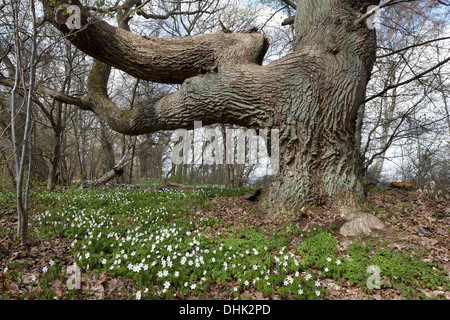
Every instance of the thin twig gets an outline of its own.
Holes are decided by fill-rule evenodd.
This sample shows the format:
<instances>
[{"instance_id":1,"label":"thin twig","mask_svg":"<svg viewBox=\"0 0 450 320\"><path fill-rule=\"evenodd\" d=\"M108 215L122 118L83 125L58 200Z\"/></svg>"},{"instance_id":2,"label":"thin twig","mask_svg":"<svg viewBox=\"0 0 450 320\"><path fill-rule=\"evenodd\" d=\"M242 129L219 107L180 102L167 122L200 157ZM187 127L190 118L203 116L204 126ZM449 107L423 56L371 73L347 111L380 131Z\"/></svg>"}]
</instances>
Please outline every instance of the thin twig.
<instances>
[{"instance_id":1,"label":"thin twig","mask_svg":"<svg viewBox=\"0 0 450 320\"><path fill-rule=\"evenodd\" d=\"M397 84L389 86L377 94L374 95L366 99L363 103L366 103L374 99L383 95L388 91L395 88L405 85L418 79L431 72L450 61L450 57L449 57L431 68L409 79Z\"/></svg>"},{"instance_id":2,"label":"thin twig","mask_svg":"<svg viewBox=\"0 0 450 320\"><path fill-rule=\"evenodd\" d=\"M356 26L360 24L365 21L373 15L377 13L380 9L389 5L393 2L396 0L388 0L376 7L371 10L354 22Z\"/></svg>"}]
</instances>

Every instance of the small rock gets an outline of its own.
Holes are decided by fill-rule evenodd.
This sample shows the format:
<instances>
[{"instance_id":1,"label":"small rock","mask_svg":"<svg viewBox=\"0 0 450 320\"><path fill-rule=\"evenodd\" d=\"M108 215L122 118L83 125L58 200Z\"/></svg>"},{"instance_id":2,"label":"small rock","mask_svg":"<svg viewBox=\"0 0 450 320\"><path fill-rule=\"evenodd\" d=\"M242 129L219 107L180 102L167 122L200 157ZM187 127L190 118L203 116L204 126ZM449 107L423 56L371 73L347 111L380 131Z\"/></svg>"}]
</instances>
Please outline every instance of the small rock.
<instances>
[{"instance_id":1,"label":"small rock","mask_svg":"<svg viewBox=\"0 0 450 320\"><path fill-rule=\"evenodd\" d=\"M429 292L425 291L427 290L421 289L419 290L423 293L429 298L433 299L440 295L444 295L446 293L443 291L437 290Z\"/></svg>"},{"instance_id":2,"label":"small rock","mask_svg":"<svg viewBox=\"0 0 450 320\"><path fill-rule=\"evenodd\" d=\"M349 220L357 216L359 213L358 209L357 209L353 207L348 207L342 206L344 207L340 207L337 209L339 215L346 220Z\"/></svg>"},{"instance_id":3,"label":"small rock","mask_svg":"<svg viewBox=\"0 0 450 320\"><path fill-rule=\"evenodd\" d=\"M340 233L345 236L355 236L362 233L367 235L371 233L372 229L383 229L384 225L380 219L368 213L361 212L357 215L345 223L340 229Z\"/></svg>"},{"instance_id":4,"label":"small rock","mask_svg":"<svg viewBox=\"0 0 450 320\"><path fill-rule=\"evenodd\" d=\"M333 282L327 282L323 284L327 289L331 289L337 291L341 290L341 287L337 284Z\"/></svg>"}]
</instances>

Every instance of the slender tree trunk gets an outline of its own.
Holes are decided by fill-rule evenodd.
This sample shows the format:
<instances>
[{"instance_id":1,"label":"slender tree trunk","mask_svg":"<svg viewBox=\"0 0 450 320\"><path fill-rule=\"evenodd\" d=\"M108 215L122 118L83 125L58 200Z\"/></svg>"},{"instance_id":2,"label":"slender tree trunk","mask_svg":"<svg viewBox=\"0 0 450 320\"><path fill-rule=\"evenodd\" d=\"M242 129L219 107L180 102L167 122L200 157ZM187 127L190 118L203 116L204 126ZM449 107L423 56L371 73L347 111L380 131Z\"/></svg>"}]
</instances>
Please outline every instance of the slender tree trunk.
<instances>
[{"instance_id":1,"label":"slender tree trunk","mask_svg":"<svg viewBox=\"0 0 450 320\"><path fill-rule=\"evenodd\" d=\"M101 143L102 147L105 157L104 167L105 171L106 172L110 171L115 166L115 162L114 147L113 143L108 135L108 129L103 122L100 122L101 130Z\"/></svg>"},{"instance_id":2,"label":"slender tree trunk","mask_svg":"<svg viewBox=\"0 0 450 320\"><path fill-rule=\"evenodd\" d=\"M57 102L57 117L53 124L53 133L54 133L52 146L53 148L52 156L50 160L50 165L48 177L48 182L47 189L52 190L56 187L58 174L58 169L60 164L61 158L61 148L63 128L62 125L62 106L61 102Z\"/></svg>"},{"instance_id":3,"label":"slender tree trunk","mask_svg":"<svg viewBox=\"0 0 450 320\"><path fill-rule=\"evenodd\" d=\"M224 147L224 165L225 175L226 179L225 179L227 187L230 188L234 188L235 181L234 174L234 169L232 164L228 164L226 163L226 159L227 149L226 151L227 145L226 141L227 139L225 126L223 123L221 126L222 139L223 139L222 143Z\"/></svg>"},{"instance_id":4,"label":"slender tree trunk","mask_svg":"<svg viewBox=\"0 0 450 320\"><path fill-rule=\"evenodd\" d=\"M130 165L129 176L128 183L131 184L133 179L134 162L135 158L136 148L137 139L135 137L132 142L132 147L131 154Z\"/></svg>"},{"instance_id":5,"label":"slender tree trunk","mask_svg":"<svg viewBox=\"0 0 450 320\"><path fill-rule=\"evenodd\" d=\"M394 88L392 92L392 99L390 104L384 115L384 119L382 121L382 130L380 140L379 148L382 150L388 149L387 148L389 137L389 131L391 127L391 123L393 120L395 110L397 106L397 88ZM375 163L375 168L374 172L373 177L376 181L381 181L381 175L384 163L385 151L379 155ZM393 79L395 82L395 77Z\"/></svg>"},{"instance_id":6,"label":"slender tree trunk","mask_svg":"<svg viewBox=\"0 0 450 320\"><path fill-rule=\"evenodd\" d=\"M28 212L27 203L29 187L29 179L26 188L26 193L24 196L24 177L27 157L30 146L29 142L32 125L31 115L32 111L32 98L34 90L35 74L36 44L36 19L34 2L31 2L30 11L32 19L33 27L31 55L29 62L29 85L24 96L24 101L26 112L26 119L23 139L20 146L16 134L16 117L17 99L18 91L21 80L24 80L22 58L18 56L21 51L19 28L18 5L13 1L11 1L13 16L15 51L16 64L15 69L15 83L11 95L11 127L14 155L16 167L16 199L18 219L17 228L17 236L23 242L27 241L28 233ZM29 175L31 168L31 160L28 163Z\"/></svg>"},{"instance_id":7,"label":"slender tree trunk","mask_svg":"<svg viewBox=\"0 0 450 320\"><path fill-rule=\"evenodd\" d=\"M78 109L77 113L78 131L78 156L80 164L81 178L82 184L84 184L87 179L87 174L85 160L85 130L83 124L83 120L82 111Z\"/></svg>"},{"instance_id":8,"label":"slender tree trunk","mask_svg":"<svg viewBox=\"0 0 450 320\"><path fill-rule=\"evenodd\" d=\"M61 159L61 138L62 132L59 128L54 131L53 144L53 149L52 156L50 160L50 164L47 189L49 190L53 190L55 188L58 181L58 169Z\"/></svg>"},{"instance_id":9,"label":"slender tree trunk","mask_svg":"<svg viewBox=\"0 0 450 320\"><path fill-rule=\"evenodd\" d=\"M445 115L446 113L446 119L448 132L450 135L450 107L448 102L450 97L443 92L441 92L442 96L442 100L444 105ZM449 89L450 91L450 88Z\"/></svg>"},{"instance_id":10,"label":"slender tree trunk","mask_svg":"<svg viewBox=\"0 0 450 320\"><path fill-rule=\"evenodd\" d=\"M356 142L358 146L358 149L360 152L361 157L363 157L362 142L362 133L366 109L366 105L364 104L359 108L358 113L356 125L356 131L355 136Z\"/></svg>"}]
</instances>

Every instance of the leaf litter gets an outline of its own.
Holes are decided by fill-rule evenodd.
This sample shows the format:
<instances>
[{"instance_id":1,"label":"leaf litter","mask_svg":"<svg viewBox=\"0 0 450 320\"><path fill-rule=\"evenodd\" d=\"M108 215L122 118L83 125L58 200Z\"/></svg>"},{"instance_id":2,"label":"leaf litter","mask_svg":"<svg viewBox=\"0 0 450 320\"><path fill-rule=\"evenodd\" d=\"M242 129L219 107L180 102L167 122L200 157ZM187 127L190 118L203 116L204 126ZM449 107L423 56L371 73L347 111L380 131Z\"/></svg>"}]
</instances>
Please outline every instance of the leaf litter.
<instances>
[{"instance_id":1,"label":"leaf litter","mask_svg":"<svg viewBox=\"0 0 450 320\"><path fill-rule=\"evenodd\" d=\"M450 272L449 232L450 228L450 200L443 198L430 200L422 193L411 191L388 190L384 192L369 192L365 200L364 210L379 217L387 227L383 230L376 230L370 236L346 237L339 234L338 229L344 222L340 216L325 206L314 208L302 208L301 214L290 212L285 212L276 216L266 214L259 208L257 203L250 202L241 196L221 196L208 199L214 206L197 210L196 215L199 219L215 219L220 222L213 228L197 225L198 231L207 231L206 237L214 237L223 233L231 226L237 230L248 228L256 228L260 231L270 234L282 227L287 221L306 232L315 226L329 228L336 238L339 251L344 253L350 244L380 238L394 251L404 253L419 252L421 260L425 262L436 262L442 265L445 271ZM0 270L0 294L8 292L8 299L35 299L44 291L33 279L36 275L41 274L44 267L48 265L50 259L57 259L62 266L63 272L74 263L74 258L69 246L60 237L48 240L34 238L21 245L11 234L0 233L0 266L11 265L21 265L21 275L13 281L6 276L6 270ZM83 276L81 289L71 299L121 299L130 297L130 293L135 291L131 280L120 277L112 278L105 273L98 275ZM336 300L358 300L362 299L387 300L403 300L401 293L390 285L390 279L385 276L382 280L382 288L369 294L356 285L352 285L344 279L338 281L324 277L320 281L328 293L325 299ZM226 300L235 299L230 293L234 284L211 283L210 291L203 298ZM55 294L54 299L69 299L65 277L52 279L49 287ZM0 208L0 221L3 229L15 230L14 212L10 210L3 212ZM277 294L266 297L252 287L242 292L242 296L250 300L281 299ZM419 288L421 292L429 298L434 298L439 295L444 295L446 299L450 299L450 293L439 288L434 290ZM182 295L178 291L173 299L197 299L199 297ZM294 253L299 241L294 237L291 241L289 250ZM319 275L322 271L315 270ZM283 299L294 298L288 296Z\"/></svg>"}]
</instances>

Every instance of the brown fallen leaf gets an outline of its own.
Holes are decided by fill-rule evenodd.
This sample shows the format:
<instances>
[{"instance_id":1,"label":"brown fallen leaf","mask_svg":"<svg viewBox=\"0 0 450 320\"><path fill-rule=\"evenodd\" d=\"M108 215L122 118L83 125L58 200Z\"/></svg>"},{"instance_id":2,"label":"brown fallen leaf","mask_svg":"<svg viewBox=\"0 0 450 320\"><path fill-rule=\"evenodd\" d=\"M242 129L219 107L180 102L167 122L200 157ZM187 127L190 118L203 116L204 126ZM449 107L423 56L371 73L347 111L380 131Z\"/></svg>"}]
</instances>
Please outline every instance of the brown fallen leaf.
<instances>
[{"instance_id":1,"label":"brown fallen leaf","mask_svg":"<svg viewBox=\"0 0 450 320\"><path fill-rule=\"evenodd\" d=\"M265 298L263 293L259 292L255 292L254 295L254 299L257 300L268 300L268 298Z\"/></svg>"},{"instance_id":2,"label":"brown fallen leaf","mask_svg":"<svg viewBox=\"0 0 450 320\"><path fill-rule=\"evenodd\" d=\"M2 283L4 289L5 287L7 291L10 291L11 289L11 281L9 280L4 280Z\"/></svg>"},{"instance_id":3,"label":"brown fallen leaf","mask_svg":"<svg viewBox=\"0 0 450 320\"><path fill-rule=\"evenodd\" d=\"M99 278L98 281L99 279L100 283L104 283L107 279L108 278L105 272L103 272Z\"/></svg>"},{"instance_id":4,"label":"brown fallen leaf","mask_svg":"<svg viewBox=\"0 0 450 320\"><path fill-rule=\"evenodd\" d=\"M445 227L438 227L436 233L437 235L448 236L448 229Z\"/></svg>"},{"instance_id":5,"label":"brown fallen leaf","mask_svg":"<svg viewBox=\"0 0 450 320\"><path fill-rule=\"evenodd\" d=\"M62 299L63 297L63 292L60 290L56 290L55 295L56 293L56 297L59 299Z\"/></svg>"},{"instance_id":6,"label":"brown fallen leaf","mask_svg":"<svg viewBox=\"0 0 450 320\"><path fill-rule=\"evenodd\" d=\"M117 279L112 279L107 282L108 291L108 295L115 291L116 290L120 292L123 288L123 283L121 280Z\"/></svg>"},{"instance_id":7,"label":"brown fallen leaf","mask_svg":"<svg viewBox=\"0 0 450 320\"><path fill-rule=\"evenodd\" d=\"M220 292L219 295L221 298L222 299L228 299L232 296L230 296L230 292L227 290Z\"/></svg>"},{"instance_id":8,"label":"brown fallen leaf","mask_svg":"<svg viewBox=\"0 0 450 320\"><path fill-rule=\"evenodd\" d=\"M66 285L61 283L58 279L56 279L51 282L50 289L55 292L58 291L64 290L66 286Z\"/></svg>"},{"instance_id":9,"label":"brown fallen leaf","mask_svg":"<svg viewBox=\"0 0 450 320\"><path fill-rule=\"evenodd\" d=\"M102 300L104 296L104 290L105 292L103 285L97 281L87 280L88 281L82 283L82 291L87 293L91 293L93 294L90 299L93 300Z\"/></svg>"},{"instance_id":10,"label":"brown fallen leaf","mask_svg":"<svg viewBox=\"0 0 450 320\"><path fill-rule=\"evenodd\" d=\"M23 280L23 284L27 285L28 284L31 282L31 275L25 274L24 273Z\"/></svg>"},{"instance_id":11,"label":"brown fallen leaf","mask_svg":"<svg viewBox=\"0 0 450 320\"><path fill-rule=\"evenodd\" d=\"M10 285L10 291L9 289L11 296L15 296L20 297L20 291L19 287L16 282L11 282Z\"/></svg>"},{"instance_id":12,"label":"brown fallen leaf","mask_svg":"<svg viewBox=\"0 0 450 320\"><path fill-rule=\"evenodd\" d=\"M42 292L42 290L39 284L37 287L32 287L30 286L28 290L28 294L27 298L30 300L35 300L39 294L40 295Z\"/></svg>"}]
</instances>

